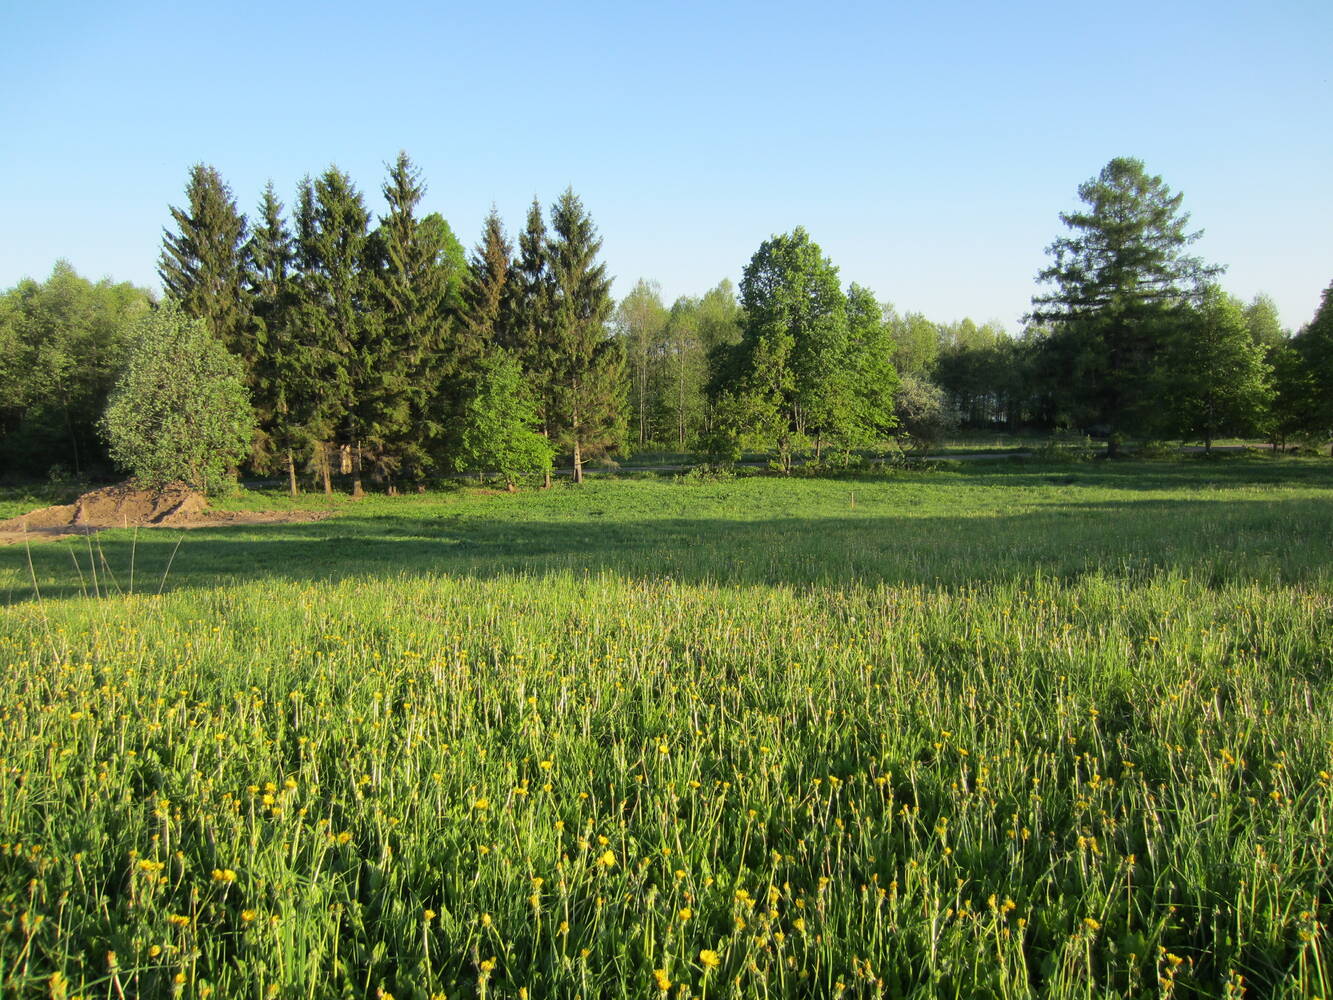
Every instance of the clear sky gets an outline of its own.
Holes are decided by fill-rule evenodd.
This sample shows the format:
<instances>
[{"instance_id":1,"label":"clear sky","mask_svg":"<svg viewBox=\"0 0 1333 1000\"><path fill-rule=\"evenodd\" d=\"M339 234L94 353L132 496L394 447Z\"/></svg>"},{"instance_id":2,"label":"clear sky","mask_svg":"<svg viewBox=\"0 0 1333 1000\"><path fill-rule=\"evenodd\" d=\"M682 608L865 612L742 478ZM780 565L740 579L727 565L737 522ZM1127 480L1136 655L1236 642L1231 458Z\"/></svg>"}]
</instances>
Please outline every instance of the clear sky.
<instances>
[{"instance_id":1,"label":"clear sky","mask_svg":"<svg viewBox=\"0 0 1333 1000\"><path fill-rule=\"evenodd\" d=\"M289 206L300 178L335 163L351 174L377 213L385 163L405 148L426 174L426 209L442 213L470 248L493 202L514 234L534 194L546 205L571 184L598 223L618 296L641 277L658 281L667 300L734 280L763 239L803 224L849 281L939 321L996 319L1013 331L1028 307L1047 244L1063 231L1057 213L1077 206L1076 188L1116 155L1136 156L1178 192L1204 236L1196 252L1229 268L1222 283L1236 295L1272 294L1288 327L1308 322L1333 274L1333 7L1327 0L942 3L638 3L343 3L4 3L0 48L0 288L46 273L63 256L85 275L158 286L155 267L168 204L180 204L191 163L216 165L250 215L270 177Z\"/></svg>"}]
</instances>

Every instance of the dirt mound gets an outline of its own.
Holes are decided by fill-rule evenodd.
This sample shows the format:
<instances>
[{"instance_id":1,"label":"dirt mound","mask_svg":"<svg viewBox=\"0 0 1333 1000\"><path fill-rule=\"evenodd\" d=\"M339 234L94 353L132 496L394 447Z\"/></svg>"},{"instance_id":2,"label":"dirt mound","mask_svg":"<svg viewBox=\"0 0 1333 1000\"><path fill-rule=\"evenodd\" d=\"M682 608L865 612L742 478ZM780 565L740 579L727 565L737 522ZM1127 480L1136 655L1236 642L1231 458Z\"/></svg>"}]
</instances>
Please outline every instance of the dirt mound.
<instances>
[{"instance_id":1,"label":"dirt mound","mask_svg":"<svg viewBox=\"0 0 1333 1000\"><path fill-rule=\"evenodd\" d=\"M72 504L47 507L0 522L0 545L28 538L53 537L70 534L84 534L109 528L169 526L187 528L232 524L298 522L317 520L329 516L329 512L303 512L299 511L227 512L212 511L203 495L180 483L156 490L144 490L126 482L85 493Z\"/></svg>"}]
</instances>

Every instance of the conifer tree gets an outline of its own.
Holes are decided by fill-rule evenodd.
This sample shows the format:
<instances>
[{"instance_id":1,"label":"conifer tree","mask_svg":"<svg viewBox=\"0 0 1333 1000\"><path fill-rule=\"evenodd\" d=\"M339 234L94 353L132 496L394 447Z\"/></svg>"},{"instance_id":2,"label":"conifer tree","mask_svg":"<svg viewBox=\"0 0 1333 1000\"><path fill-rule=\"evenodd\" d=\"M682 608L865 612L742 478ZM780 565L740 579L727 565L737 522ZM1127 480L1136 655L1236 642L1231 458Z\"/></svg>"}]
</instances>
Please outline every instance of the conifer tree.
<instances>
[{"instance_id":1,"label":"conifer tree","mask_svg":"<svg viewBox=\"0 0 1333 1000\"><path fill-rule=\"evenodd\" d=\"M254 362L257 355L247 286L247 225L245 216L238 212L232 193L215 168L201 163L192 167L186 189L187 206L169 210L178 231L165 230L158 271L167 295L177 301L187 316L203 319L212 333L231 351L242 359L248 372L247 381L252 383Z\"/></svg>"},{"instance_id":2,"label":"conifer tree","mask_svg":"<svg viewBox=\"0 0 1333 1000\"><path fill-rule=\"evenodd\" d=\"M373 296L361 352L360 385L355 389L352 412L359 453L371 452L382 474L420 476L430 464L431 443L439 436L440 426L435 404L442 376L443 355L452 325L450 302L456 276L446 246L447 227L433 217L419 218L415 212L426 190L421 175L405 152L400 152L382 189L389 211L374 234L370 250L373 261Z\"/></svg>"},{"instance_id":3,"label":"conifer tree","mask_svg":"<svg viewBox=\"0 0 1333 1000\"><path fill-rule=\"evenodd\" d=\"M283 207L270 180L262 194L257 223L249 240L249 290L253 303L254 341L258 357L252 371L251 394L259 427L257 464L269 465L275 456L280 456L292 497L297 495L296 455L304 443L301 434L300 357L290 321L293 304L293 269L295 254L292 237L283 218Z\"/></svg>"},{"instance_id":4,"label":"conifer tree","mask_svg":"<svg viewBox=\"0 0 1333 1000\"><path fill-rule=\"evenodd\" d=\"M607 335L606 324L611 312L610 279L603 264L596 259L602 243L591 218L572 189L566 189L552 208L553 241L549 244L553 295L550 396L558 441L571 451L574 483L582 483L584 460L613 451L625 444L627 407L623 351L619 342Z\"/></svg>"},{"instance_id":5,"label":"conifer tree","mask_svg":"<svg viewBox=\"0 0 1333 1000\"><path fill-rule=\"evenodd\" d=\"M326 493L331 493L331 448L340 433L345 441L351 428L348 419L355 387L363 384L366 282L364 272L369 216L362 198L349 177L333 166L312 183L308 179L302 184L296 215L296 250L300 272L293 315L303 367L301 393L307 401L303 424L304 435L314 444L314 457Z\"/></svg>"},{"instance_id":6,"label":"conifer tree","mask_svg":"<svg viewBox=\"0 0 1333 1000\"><path fill-rule=\"evenodd\" d=\"M541 206L535 196L527 215L525 228L518 238L518 255L510 275L507 314L500 346L510 350L520 362L535 403L541 433L551 441L553 437L553 410L551 397L552 367L551 332L554 326L554 294L547 233ZM545 485L550 486L549 470Z\"/></svg>"},{"instance_id":7,"label":"conifer tree","mask_svg":"<svg viewBox=\"0 0 1333 1000\"><path fill-rule=\"evenodd\" d=\"M1160 177L1147 175L1143 162L1124 157L1111 160L1098 176L1079 186L1078 193L1086 208L1059 216L1073 234L1058 238L1047 249L1053 261L1037 278L1054 286L1051 291L1034 297L1030 320L1055 327L1050 344L1067 359L1062 381L1082 422L1101 425L1108 431L1108 455L1115 455L1122 436L1143 433L1157 422L1160 389L1159 363L1183 307L1198 302L1205 284L1222 271L1184 252L1202 233L1188 231L1189 215L1180 211L1182 195L1172 193Z\"/></svg>"},{"instance_id":8,"label":"conifer tree","mask_svg":"<svg viewBox=\"0 0 1333 1000\"><path fill-rule=\"evenodd\" d=\"M489 346L508 346L512 338L508 330L510 315L509 301L512 297L510 286L510 272L513 265L513 247L506 236L501 218L493 205L485 221L481 242L477 244L470 259L463 297L463 320L469 329L471 337Z\"/></svg>"}]
</instances>

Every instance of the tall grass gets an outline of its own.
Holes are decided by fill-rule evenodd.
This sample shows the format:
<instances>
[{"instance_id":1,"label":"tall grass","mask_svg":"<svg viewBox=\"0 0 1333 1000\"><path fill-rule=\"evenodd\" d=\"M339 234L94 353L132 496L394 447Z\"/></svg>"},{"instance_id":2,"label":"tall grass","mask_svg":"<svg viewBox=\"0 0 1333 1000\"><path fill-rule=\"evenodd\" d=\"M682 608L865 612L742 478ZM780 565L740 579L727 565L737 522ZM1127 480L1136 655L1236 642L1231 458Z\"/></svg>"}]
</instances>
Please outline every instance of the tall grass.
<instances>
[{"instance_id":1,"label":"tall grass","mask_svg":"<svg viewBox=\"0 0 1333 1000\"><path fill-rule=\"evenodd\" d=\"M1332 601L1327 570L1332 525L1321 482L1097 480L1071 502L1068 485L987 475L858 485L854 510L843 483L615 484L517 499L435 498L302 528L184 541L167 594L17 600L4 612L0 643L7 679L0 719L0 982L6 995L283 997L1040 996L1330 996L1333 786ZM311 566L227 564L227 548L267 545ZM359 556L357 541L394 559L317 560L331 544ZM1024 527L1031 520L1082 551L1062 552ZM211 582L197 549L230 573Z\"/></svg>"}]
</instances>

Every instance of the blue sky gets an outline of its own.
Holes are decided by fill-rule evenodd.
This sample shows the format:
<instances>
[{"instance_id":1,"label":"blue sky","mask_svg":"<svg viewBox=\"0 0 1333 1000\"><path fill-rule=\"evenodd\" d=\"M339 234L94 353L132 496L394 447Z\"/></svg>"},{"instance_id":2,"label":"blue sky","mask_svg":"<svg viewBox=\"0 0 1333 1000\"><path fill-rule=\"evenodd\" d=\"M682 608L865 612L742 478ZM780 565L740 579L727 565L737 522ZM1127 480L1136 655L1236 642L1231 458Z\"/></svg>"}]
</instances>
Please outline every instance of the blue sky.
<instances>
[{"instance_id":1,"label":"blue sky","mask_svg":"<svg viewBox=\"0 0 1333 1000\"><path fill-rule=\"evenodd\" d=\"M270 177L289 205L300 177L335 163L351 174L377 212L385 163L405 148L426 174L426 209L442 213L470 248L493 202L514 234L534 194L546 205L571 184L599 224L617 295L641 277L659 281L667 301L738 276L760 242L803 224L842 272L889 301L937 320L996 319L1013 330L1029 304L1046 245L1063 231L1057 213L1076 206L1076 188L1116 155L1136 156L1178 192L1204 236L1196 252L1229 268L1223 284L1240 297L1271 293L1288 327L1308 322L1333 274L1333 7L1325 0L1281 2L963 3L766 3L392 4L331 3L9 4L0 48L0 288L46 273L63 256L84 274L152 285L168 204L181 204L188 167L199 160L217 166L247 213Z\"/></svg>"}]
</instances>

